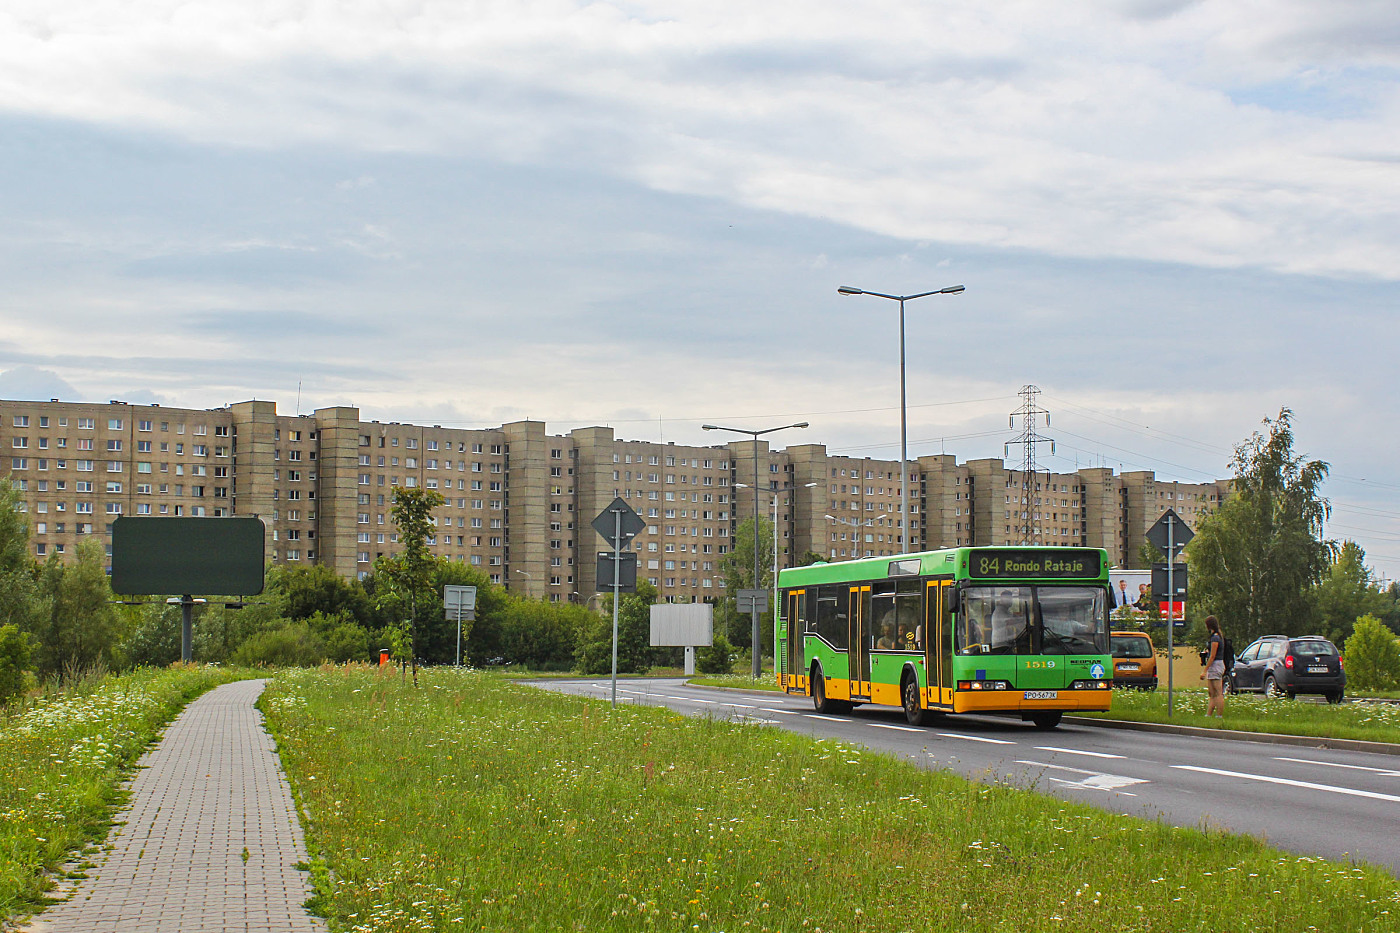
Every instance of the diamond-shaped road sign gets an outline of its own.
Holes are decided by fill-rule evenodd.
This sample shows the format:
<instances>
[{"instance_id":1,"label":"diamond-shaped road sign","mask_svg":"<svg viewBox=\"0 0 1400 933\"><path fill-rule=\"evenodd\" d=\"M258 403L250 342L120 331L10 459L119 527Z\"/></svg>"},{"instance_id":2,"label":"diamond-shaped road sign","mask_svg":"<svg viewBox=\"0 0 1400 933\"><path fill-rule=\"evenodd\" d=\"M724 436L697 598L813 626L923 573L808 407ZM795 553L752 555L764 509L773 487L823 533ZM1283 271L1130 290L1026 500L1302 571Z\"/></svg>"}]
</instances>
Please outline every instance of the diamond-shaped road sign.
<instances>
[{"instance_id":1,"label":"diamond-shaped road sign","mask_svg":"<svg viewBox=\"0 0 1400 933\"><path fill-rule=\"evenodd\" d=\"M611 549L620 550L637 534L646 527L646 522L619 496L595 518L591 524L595 531L607 541ZM621 540L615 540L618 527L618 517L619 513L621 518L620 526L621 532Z\"/></svg>"},{"instance_id":2,"label":"diamond-shaped road sign","mask_svg":"<svg viewBox=\"0 0 1400 933\"><path fill-rule=\"evenodd\" d=\"M1170 507L1149 530L1146 535L1146 539L1159 550L1165 553L1169 551L1169 545L1176 549L1182 548L1194 537L1194 533L1180 517ZM1168 559L1176 555L1168 554Z\"/></svg>"}]
</instances>

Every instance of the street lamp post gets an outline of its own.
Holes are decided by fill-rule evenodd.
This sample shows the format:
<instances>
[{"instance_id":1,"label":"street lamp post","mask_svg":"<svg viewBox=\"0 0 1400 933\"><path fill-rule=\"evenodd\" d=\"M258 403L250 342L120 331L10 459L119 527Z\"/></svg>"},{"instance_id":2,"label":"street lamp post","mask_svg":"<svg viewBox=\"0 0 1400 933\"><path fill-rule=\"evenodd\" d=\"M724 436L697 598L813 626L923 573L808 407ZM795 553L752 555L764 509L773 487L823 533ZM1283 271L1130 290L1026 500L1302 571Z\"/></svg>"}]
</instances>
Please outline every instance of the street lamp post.
<instances>
[{"instance_id":1,"label":"street lamp post","mask_svg":"<svg viewBox=\"0 0 1400 933\"><path fill-rule=\"evenodd\" d=\"M758 471L757 440L761 436L783 430L809 427L808 422L756 430L727 427L709 424L702 425L702 430L721 430L750 436L754 442L753 455L754 463L753 552L753 588L757 589L759 576L758 491ZM761 636L758 605L754 603L751 615L752 662L751 671L753 679L757 680L761 675Z\"/></svg>"},{"instance_id":2,"label":"street lamp post","mask_svg":"<svg viewBox=\"0 0 1400 933\"><path fill-rule=\"evenodd\" d=\"M907 510L908 501L906 371L905 330L905 320L904 305L906 301L933 295L959 294L966 289L962 284L936 290L901 296L872 292L849 286L839 286L838 293L844 295L869 295L899 302L900 366L901 469L901 492L899 516L901 543L900 552L908 551L909 540Z\"/></svg>"}]
</instances>

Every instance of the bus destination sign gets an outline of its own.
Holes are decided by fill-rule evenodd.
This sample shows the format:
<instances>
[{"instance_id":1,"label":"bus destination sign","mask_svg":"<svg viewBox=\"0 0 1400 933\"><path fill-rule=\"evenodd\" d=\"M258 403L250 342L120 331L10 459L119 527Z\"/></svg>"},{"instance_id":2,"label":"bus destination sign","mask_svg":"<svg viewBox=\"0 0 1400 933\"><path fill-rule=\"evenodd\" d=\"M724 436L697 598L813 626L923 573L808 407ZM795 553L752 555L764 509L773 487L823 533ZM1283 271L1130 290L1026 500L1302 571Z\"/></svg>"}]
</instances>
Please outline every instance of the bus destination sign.
<instances>
[{"instance_id":1,"label":"bus destination sign","mask_svg":"<svg viewBox=\"0 0 1400 933\"><path fill-rule=\"evenodd\" d=\"M1016 549L976 550L970 556L968 575L970 579L1035 579L1039 578L1096 579L1102 575L1101 552L1093 550L1052 548L1048 549L1020 550Z\"/></svg>"}]
</instances>

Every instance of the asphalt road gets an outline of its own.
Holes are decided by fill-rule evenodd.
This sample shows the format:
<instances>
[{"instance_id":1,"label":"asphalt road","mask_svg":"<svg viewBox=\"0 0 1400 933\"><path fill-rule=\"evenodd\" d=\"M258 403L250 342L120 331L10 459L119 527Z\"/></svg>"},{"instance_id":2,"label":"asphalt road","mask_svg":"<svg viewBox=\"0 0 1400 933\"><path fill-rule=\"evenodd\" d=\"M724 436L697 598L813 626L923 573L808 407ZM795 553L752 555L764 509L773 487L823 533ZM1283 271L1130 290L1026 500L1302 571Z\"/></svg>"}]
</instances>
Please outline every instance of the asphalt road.
<instances>
[{"instance_id":1,"label":"asphalt road","mask_svg":"<svg viewBox=\"0 0 1400 933\"><path fill-rule=\"evenodd\" d=\"M692 687L677 679L627 680L618 683L618 702L668 707L684 713L760 722L799 733L857 743L930 768L944 768L973 779L1001 781L1094 805L1109 811L1188 826L1218 828L1253 835L1288 852L1375 864L1400 877L1400 758L1381 754L1122 730L1067 723L1047 732L1008 718L956 716L926 727L910 727L899 709L862 706L847 716L818 715L807 698ZM535 686L606 700L612 695L608 681L551 679Z\"/></svg>"}]
</instances>

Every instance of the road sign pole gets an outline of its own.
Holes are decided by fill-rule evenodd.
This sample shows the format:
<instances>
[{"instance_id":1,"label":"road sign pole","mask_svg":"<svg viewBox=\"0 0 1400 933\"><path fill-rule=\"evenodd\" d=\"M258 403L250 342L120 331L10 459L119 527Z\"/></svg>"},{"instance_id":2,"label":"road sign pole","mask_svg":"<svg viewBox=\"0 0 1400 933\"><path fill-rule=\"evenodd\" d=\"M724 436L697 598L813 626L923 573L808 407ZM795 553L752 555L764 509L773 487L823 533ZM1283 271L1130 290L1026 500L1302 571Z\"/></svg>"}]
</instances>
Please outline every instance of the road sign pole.
<instances>
[{"instance_id":1,"label":"road sign pole","mask_svg":"<svg viewBox=\"0 0 1400 933\"><path fill-rule=\"evenodd\" d=\"M1174 629L1173 607L1174 591L1173 571L1175 558L1174 553L1174 529L1175 523L1171 516L1167 516L1168 546L1167 550L1168 572L1167 614L1169 658L1168 673L1167 716L1172 718L1173 712Z\"/></svg>"},{"instance_id":2,"label":"road sign pole","mask_svg":"<svg viewBox=\"0 0 1400 933\"><path fill-rule=\"evenodd\" d=\"M462 604L459 600L456 605L457 638L456 657L456 666L461 667L461 624Z\"/></svg>"},{"instance_id":3,"label":"road sign pole","mask_svg":"<svg viewBox=\"0 0 1400 933\"><path fill-rule=\"evenodd\" d=\"M611 704L614 709L617 703L618 634L621 559L620 554L622 539L622 510L614 510L615 520L614 534L613 579L612 659Z\"/></svg>"}]
</instances>

